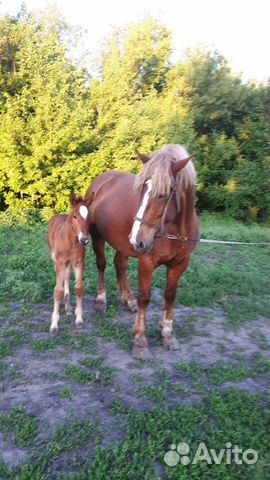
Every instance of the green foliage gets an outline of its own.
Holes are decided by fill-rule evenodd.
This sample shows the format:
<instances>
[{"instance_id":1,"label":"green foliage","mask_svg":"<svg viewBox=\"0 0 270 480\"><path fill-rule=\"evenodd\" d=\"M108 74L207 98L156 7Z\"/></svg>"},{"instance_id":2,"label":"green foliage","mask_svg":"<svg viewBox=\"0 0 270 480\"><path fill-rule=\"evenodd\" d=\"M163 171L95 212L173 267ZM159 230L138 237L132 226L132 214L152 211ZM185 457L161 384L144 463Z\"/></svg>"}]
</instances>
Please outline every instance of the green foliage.
<instances>
[{"instance_id":1,"label":"green foliage","mask_svg":"<svg viewBox=\"0 0 270 480\"><path fill-rule=\"evenodd\" d=\"M250 221L265 219L269 210L267 198L267 138L268 132L267 99L268 90L265 85L245 84L232 74L225 59L216 52L202 50L188 51L185 58L174 65L170 64L171 36L166 26L149 17L137 24L132 24L124 29L116 29L105 45L99 63L99 73L89 80L89 74L71 60L69 49L74 40L73 29L64 22L59 14L47 9L40 15L29 15L23 8L16 17L0 17L0 208L7 211L2 219L8 224L15 222L29 222L29 218L38 216L47 221L55 211L67 210L70 189L84 193L91 180L104 171L112 168L135 173L141 168L134 155L135 147L148 154L167 143L183 143L194 154L198 173L198 204L200 209L229 212L235 217Z\"/></svg>"}]
</instances>

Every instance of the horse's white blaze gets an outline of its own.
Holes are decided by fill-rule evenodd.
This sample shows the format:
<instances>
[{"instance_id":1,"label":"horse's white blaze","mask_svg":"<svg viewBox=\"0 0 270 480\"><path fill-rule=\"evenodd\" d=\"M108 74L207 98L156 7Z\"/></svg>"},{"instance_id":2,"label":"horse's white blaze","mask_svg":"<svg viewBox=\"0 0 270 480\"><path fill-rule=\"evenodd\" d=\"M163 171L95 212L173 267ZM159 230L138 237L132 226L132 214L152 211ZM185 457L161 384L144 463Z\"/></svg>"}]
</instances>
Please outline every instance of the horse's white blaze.
<instances>
[{"instance_id":1,"label":"horse's white blaze","mask_svg":"<svg viewBox=\"0 0 270 480\"><path fill-rule=\"evenodd\" d=\"M144 195L142 203L140 206L139 210L137 212L136 217L141 218L143 218L144 213L148 203L151 190L152 186L152 182L150 179L146 181L147 187L147 189ZM131 232L129 236L129 241L133 246L136 245L138 231L139 231L141 225L141 221L135 220L133 224Z\"/></svg>"},{"instance_id":2,"label":"horse's white blaze","mask_svg":"<svg viewBox=\"0 0 270 480\"><path fill-rule=\"evenodd\" d=\"M79 212L81 216L84 220L87 218L88 214L88 210L86 206L85 205L81 205L79 209Z\"/></svg>"}]
</instances>

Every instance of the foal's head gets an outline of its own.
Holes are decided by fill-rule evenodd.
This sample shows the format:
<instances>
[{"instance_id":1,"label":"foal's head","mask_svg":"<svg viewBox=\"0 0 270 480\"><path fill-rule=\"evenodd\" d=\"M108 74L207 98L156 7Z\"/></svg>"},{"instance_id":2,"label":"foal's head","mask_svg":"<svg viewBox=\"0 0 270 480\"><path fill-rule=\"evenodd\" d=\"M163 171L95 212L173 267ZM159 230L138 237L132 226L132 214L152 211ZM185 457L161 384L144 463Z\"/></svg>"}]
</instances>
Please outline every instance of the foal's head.
<instances>
[{"instance_id":1,"label":"foal's head","mask_svg":"<svg viewBox=\"0 0 270 480\"><path fill-rule=\"evenodd\" d=\"M84 199L79 196L77 197L73 191L70 197L70 201L72 210L69 216L72 226L72 228L78 238L81 245L86 246L89 241L89 214L88 207Z\"/></svg>"},{"instance_id":2,"label":"foal's head","mask_svg":"<svg viewBox=\"0 0 270 480\"><path fill-rule=\"evenodd\" d=\"M137 151L138 156L144 165L141 171L137 176L135 182L135 190L141 192L141 200L140 207L136 215L129 238L130 242L137 251L143 253L147 253L152 248L155 235L162 230L162 223L166 221L167 212L172 202L176 202L176 198L173 198L175 190L184 189L189 185L194 184L196 175L191 159L185 148L179 145L168 145L156 152L150 157L141 154ZM175 194L179 196L179 191Z\"/></svg>"}]
</instances>

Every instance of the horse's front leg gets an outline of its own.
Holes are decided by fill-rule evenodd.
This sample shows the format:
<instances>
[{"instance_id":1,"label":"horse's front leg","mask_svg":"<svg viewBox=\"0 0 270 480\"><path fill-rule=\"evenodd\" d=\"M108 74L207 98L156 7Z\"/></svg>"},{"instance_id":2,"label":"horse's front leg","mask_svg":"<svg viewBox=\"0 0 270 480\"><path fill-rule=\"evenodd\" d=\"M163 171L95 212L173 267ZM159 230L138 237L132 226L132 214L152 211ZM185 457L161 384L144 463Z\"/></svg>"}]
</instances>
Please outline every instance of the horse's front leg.
<instances>
[{"instance_id":1,"label":"horse's front leg","mask_svg":"<svg viewBox=\"0 0 270 480\"><path fill-rule=\"evenodd\" d=\"M65 313L68 315L72 315L72 308L70 302L70 292L69 288L70 280L70 265L67 266L64 276L64 297L65 309Z\"/></svg>"},{"instance_id":2,"label":"horse's front leg","mask_svg":"<svg viewBox=\"0 0 270 480\"><path fill-rule=\"evenodd\" d=\"M154 269L154 265L150 259L142 259L140 258L138 262L138 275L139 291L137 301L138 299L138 310L135 322L133 329L133 334L134 338L133 343L133 349L132 354L134 358L143 359L148 359L153 358L148 348L148 342L145 333L145 319L146 309L150 301L151 297L151 284L152 276Z\"/></svg>"},{"instance_id":3,"label":"horse's front leg","mask_svg":"<svg viewBox=\"0 0 270 480\"><path fill-rule=\"evenodd\" d=\"M83 312L82 308L83 290L83 277L84 261L82 258L74 267L75 281L76 303L76 307L75 311L76 317L75 322L75 326L78 327L82 326L83 322L83 318L82 316Z\"/></svg>"},{"instance_id":4,"label":"horse's front leg","mask_svg":"<svg viewBox=\"0 0 270 480\"><path fill-rule=\"evenodd\" d=\"M179 279L184 272L188 266L189 262L189 258L184 258L181 263L172 267L167 267L167 282L164 296L165 302L165 306L162 320L160 322L161 333L162 343L165 348L169 349L178 348L178 343L177 339L173 336L173 305L175 298L176 294L177 286Z\"/></svg>"},{"instance_id":5,"label":"horse's front leg","mask_svg":"<svg viewBox=\"0 0 270 480\"><path fill-rule=\"evenodd\" d=\"M66 268L65 265L58 261L57 260L55 264L56 276L56 285L54 291L54 307L51 319L50 334L54 335L58 333L59 311L60 303L64 296L63 282Z\"/></svg>"}]
</instances>

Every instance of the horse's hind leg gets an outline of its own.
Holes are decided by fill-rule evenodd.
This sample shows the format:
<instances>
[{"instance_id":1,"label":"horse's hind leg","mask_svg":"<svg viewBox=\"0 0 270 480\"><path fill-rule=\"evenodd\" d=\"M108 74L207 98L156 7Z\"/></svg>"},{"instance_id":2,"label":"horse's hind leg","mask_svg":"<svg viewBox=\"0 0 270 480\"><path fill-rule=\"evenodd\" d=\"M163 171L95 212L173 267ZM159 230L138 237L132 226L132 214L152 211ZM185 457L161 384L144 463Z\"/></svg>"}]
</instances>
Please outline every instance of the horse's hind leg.
<instances>
[{"instance_id":1,"label":"horse's hind leg","mask_svg":"<svg viewBox=\"0 0 270 480\"><path fill-rule=\"evenodd\" d=\"M57 262L55 266L56 274L56 285L54 291L54 308L51 319L50 333L55 335L58 331L59 313L59 308L62 298L63 300L64 294L63 284L65 271L65 266L59 262Z\"/></svg>"},{"instance_id":2,"label":"horse's hind leg","mask_svg":"<svg viewBox=\"0 0 270 480\"><path fill-rule=\"evenodd\" d=\"M75 325L76 327L80 327L83 323L83 319L82 314L83 313L82 309L83 287L83 275L84 261L80 260L76 265L74 268L75 280L76 303L76 307L75 311L76 315Z\"/></svg>"},{"instance_id":3,"label":"horse's hind leg","mask_svg":"<svg viewBox=\"0 0 270 480\"><path fill-rule=\"evenodd\" d=\"M96 310L101 312L106 310L107 306L107 302L105 286L105 276L106 260L104 252L104 240L99 236L101 235L94 233L96 234L92 234L92 243L93 247L96 257L96 262L99 276L97 293L95 302Z\"/></svg>"},{"instance_id":4,"label":"horse's hind leg","mask_svg":"<svg viewBox=\"0 0 270 480\"><path fill-rule=\"evenodd\" d=\"M114 259L114 263L116 271L119 288L120 293L120 297L121 303L127 305L130 311L134 313L137 311L137 301L132 292L130 286L126 273L128 258L120 253L121 252L116 252Z\"/></svg>"},{"instance_id":5,"label":"horse's hind leg","mask_svg":"<svg viewBox=\"0 0 270 480\"><path fill-rule=\"evenodd\" d=\"M68 315L72 315L72 308L70 302L70 293L69 289L70 277L70 267L69 265L66 269L64 277L64 297L65 309L65 313Z\"/></svg>"},{"instance_id":6,"label":"horse's hind leg","mask_svg":"<svg viewBox=\"0 0 270 480\"><path fill-rule=\"evenodd\" d=\"M173 333L173 303L175 299L176 294L177 286L179 279L186 269L189 263L189 259L185 258L181 263L173 267L167 267L167 282L164 296L165 302L165 306L162 320L160 322L160 330L162 341L164 348L171 349L178 349L178 342Z\"/></svg>"}]
</instances>

